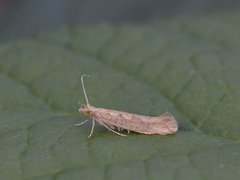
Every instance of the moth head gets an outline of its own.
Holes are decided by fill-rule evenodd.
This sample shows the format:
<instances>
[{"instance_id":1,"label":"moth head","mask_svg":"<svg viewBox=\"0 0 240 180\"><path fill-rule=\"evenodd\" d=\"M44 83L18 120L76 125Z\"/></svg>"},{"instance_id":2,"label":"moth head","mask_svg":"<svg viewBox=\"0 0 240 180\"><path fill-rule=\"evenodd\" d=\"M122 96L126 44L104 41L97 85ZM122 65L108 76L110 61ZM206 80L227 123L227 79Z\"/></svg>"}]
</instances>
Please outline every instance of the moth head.
<instances>
[{"instance_id":1,"label":"moth head","mask_svg":"<svg viewBox=\"0 0 240 180\"><path fill-rule=\"evenodd\" d=\"M86 115L90 114L90 111L88 107L89 105L84 104L80 102L77 104L80 104L79 112L82 113L86 114Z\"/></svg>"}]
</instances>

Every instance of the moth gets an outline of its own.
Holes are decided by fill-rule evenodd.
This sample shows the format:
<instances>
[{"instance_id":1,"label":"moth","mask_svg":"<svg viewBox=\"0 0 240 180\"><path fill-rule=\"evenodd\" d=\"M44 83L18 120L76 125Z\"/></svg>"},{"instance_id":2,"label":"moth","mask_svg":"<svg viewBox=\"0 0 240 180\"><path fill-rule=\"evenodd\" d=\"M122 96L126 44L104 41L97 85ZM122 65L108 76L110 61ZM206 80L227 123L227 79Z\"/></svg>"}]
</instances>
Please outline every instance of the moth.
<instances>
[{"instance_id":1,"label":"moth","mask_svg":"<svg viewBox=\"0 0 240 180\"><path fill-rule=\"evenodd\" d=\"M94 130L95 121L109 130L121 136L128 136L115 131L116 126L118 129L118 131L125 129L130 133L131 130L138 133L149 134L157 134L164 135L171 134L175 133L178 129L178 124L174 117L170 113L166 112L166 113L160 116L156 117L152 117L141 115L134 114L126 112L119 111L101 108L97 108L90 105L87 96L84 84L83 78L84 76L89 77L89 75L83 74L81 77L81 81L84 94L86 102L86 104L81 104L79 112L84 114L89 115L89 118L82 122L78 124L74 124L74 126L81 126L92 118L92 126L91 131L88 137L89 139L92 135Z\"/></svg>"}]
</instances>

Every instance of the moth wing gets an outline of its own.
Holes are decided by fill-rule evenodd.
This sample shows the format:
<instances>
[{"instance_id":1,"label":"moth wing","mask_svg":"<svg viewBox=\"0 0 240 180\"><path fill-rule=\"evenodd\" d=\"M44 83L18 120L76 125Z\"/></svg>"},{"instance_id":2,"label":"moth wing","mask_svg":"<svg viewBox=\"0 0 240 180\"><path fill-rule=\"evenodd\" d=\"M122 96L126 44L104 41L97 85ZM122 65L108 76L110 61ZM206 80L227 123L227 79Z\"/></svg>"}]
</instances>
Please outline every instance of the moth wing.
<instances>
[{"instance_id":1,"label":"moth wing","mask_svg":"<svg viewBox=\"0 0 240 180\"><path fill-rule=\"evenodd\" d=\"M154 127L152 127L156 132L156 134L163 134L161 135L171 134L175 133L178 129L178 124L174 117L169 113L168 112L160 116L156 117L155 121L154 125L155 123Z\"/></svg>"}]
</instances>

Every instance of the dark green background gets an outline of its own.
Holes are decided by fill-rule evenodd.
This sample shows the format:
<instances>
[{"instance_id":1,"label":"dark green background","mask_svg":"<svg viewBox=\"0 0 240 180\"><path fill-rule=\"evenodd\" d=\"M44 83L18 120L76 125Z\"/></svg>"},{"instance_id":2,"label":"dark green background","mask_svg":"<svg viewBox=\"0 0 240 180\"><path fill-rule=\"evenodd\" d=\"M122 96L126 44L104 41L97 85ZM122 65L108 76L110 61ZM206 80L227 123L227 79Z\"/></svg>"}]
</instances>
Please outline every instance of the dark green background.
<instances>
[{"instance_id":1,"label":"dark green background","mask_svg":"<svg viewBox=\"0 0 240 180\"><path fill-rule=\"evenodd\" d=\"M199 14L213 13L219 11L238 11L240 7L240 1L236 0L180 0L121 0L122 1L116 0L60 0L10 0L1 2L2 18L0 13L0 41L14 40L16 38L25 37L43 32L56 30L64 25L73 25L88 24L100 22L120 23L127 22L135 22L139 23L155 21L168 17L191 16Z\"/></svg>"}]
</instances>

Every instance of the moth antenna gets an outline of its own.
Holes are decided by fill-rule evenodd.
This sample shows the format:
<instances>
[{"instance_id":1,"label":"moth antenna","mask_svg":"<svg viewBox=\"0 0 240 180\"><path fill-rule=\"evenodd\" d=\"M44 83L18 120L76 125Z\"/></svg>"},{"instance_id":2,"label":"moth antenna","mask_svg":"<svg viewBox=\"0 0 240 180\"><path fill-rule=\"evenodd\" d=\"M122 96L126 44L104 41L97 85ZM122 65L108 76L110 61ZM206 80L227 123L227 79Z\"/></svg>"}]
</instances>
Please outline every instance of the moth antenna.
<instances>
[{"instance_id":1,"label":"moth antenna","mask_svg":"<svg viewBox=\"0 0 240 180\"><path fill-rule=\"evenodd\" d=\"M81 77L81 81L83 89L83 90L85 97L87 105L89 105L88 99L87 96L85 89L83 78L84 76L89 77L91 77L89 75L85 74L84 73Z\"/></svg>"}]
</instances>

